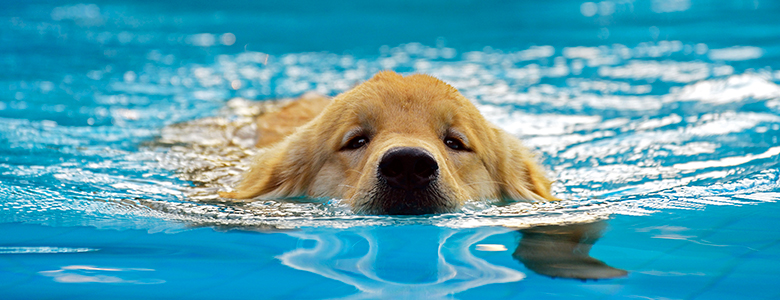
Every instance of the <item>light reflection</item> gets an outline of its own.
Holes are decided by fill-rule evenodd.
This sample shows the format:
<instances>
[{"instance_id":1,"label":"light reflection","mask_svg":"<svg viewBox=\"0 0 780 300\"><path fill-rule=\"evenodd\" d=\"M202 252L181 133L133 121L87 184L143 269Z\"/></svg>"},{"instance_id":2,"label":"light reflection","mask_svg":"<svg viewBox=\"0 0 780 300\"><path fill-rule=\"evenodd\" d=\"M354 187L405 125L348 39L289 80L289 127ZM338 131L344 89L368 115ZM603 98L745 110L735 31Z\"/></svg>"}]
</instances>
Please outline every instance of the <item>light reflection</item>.
<instances>
[{"instance_id":1,"label":"light reflection","mask_svg":"<svg viewBox=\"0 0 780 300\"><path fill-rule=\"evenodd\" d=\"M362 292L355 298L378 297L444 298L463 291L490 284L522 281L527 275L517 269L499 266L473 254L472 249L479 251L506 251L508 246L500 244L478 244L490 237L510 233L512 229L501 227L480 228L466 231L447 228L421 228L414 237L414 241L399 241L394 238L392 227L363 227L341 232L291 232L287 234L304 241L314 241L314 246L297 248L278 257L285 266L313 273L353 286ZM521 230L522 238L512 254L508 253L531 270L545 276L578 279L602 279L626 276L626 271L613 268L589 256L590 249L600 236L606 224L602 222L559 226L545 226Z\"/></svg>"},{"instance_id":2,"label":"light reflection","mask_svg":"<svg viewBox=\"0 0 780 300\"><path fill-rule=\"evenodd\" d=\"M210 47L214 45L216 41L216 37L212 34L208 33L199 33L201 34L196 34L188 36L186 39L187 43L197 46L204 47Z\"/></svg>"},{"instance_id":3,"label":"light reflection","mask_svg":"<svg viewBox=\"0 0 780 300\"><path fill-rule=\"evenodd\" d=\"M498 244L477 244L475 249L478 251L485 251L492 252L507 251L507 250L506 246Z\"/></svg>"},{"instance_id":4,"label":"light reflection","mask_svg":"<svg viewBox=\"0 0 780 300\"><path fill-rule=\"evenodd\" d=\"M151 64L145 66L143 72L136 70L125 70L125 84L135 84L144 74L152 87L159 85L157 93L152 89L144 89L147 94L168 94L167 84L175 85L183 84L189 88L233 88L234 80L241 80L242 94L265 98L292 96L313 90L330 95L346 90L357 81L365 80L380 69L399 68L434 75L462 90L470 97L484 103L507 102L522 104L547 103L556 106L576 107L580 101L588 99L588 93L607 95L617 93L623 96L605 105L600 101L586 101L582 104L602 109L623 109L646 110L658 109L652 103L656 97L638 99L637 102L651 102L651 106L621 104L633 101L631 96L649 93L653 87L642 81L652 82L657 80L673 83L690 83L716 76L727 76L734 72L733 67L719 63L659 59L676 55L709 55L718 61L758 58L763 50L752 46L745 46L709 50L706 44L685 44L677 40L640 43L634 47L618 44L596 47L562 47L556 57L556 48L547 44L513 52L505 52L489 48L463 53L461 61L451 61L458 51L443 46L431 47L416 43L380 48L382 54L374 59L356 59L350 55L338 55L330 53L289 53L276 57L263 53L249 51L233 55L219 55L215 65L186 65L173 72L169 70L174 57L154 50L147 55ZM228 33L221 34L202 33L188 36L187 43L208 48L218 43L225 45L234 43L235 35ZM532 90L543 78L561 78L580 80L566 86L551 86L537 96ZM595 68L602 80L575 77ZM106 74L96 71L88 73L90 78L106 80ZM134 91L122 85L116 85L120 91ZM593 3L598 9L605 5Z\"/></svg>"},{"instance_id":5,"label":"light reflection","mask_svg":"<svg viewBox=\"0 0 780 300\"><path fill-rule=\"evenodd\" d=\"M744 156L728 157L713 161L696 161L674 165L674 168L682 170L698 170L716 167L725 167L741 165L756 160L769 158L780 155L780 146L776 147L773 147L762 153L754 155L752 154L748 154Z\"/></svg>"},{"instance_id":6,"label":"light reflection","mask_svg":"<svg viewBox=\"0 0 780 300\"><path fill-rule=\"evenodd\" d=\"M10 174L22 173L41 178L50 175L65 185L99 190L100 200L134 199L142 195L172 214L165 217L200 222L263 222L262 217L302 216L354 218L343 205L286 203L229 210L215 204L215 191L232 185L251 153L253 130L248 114L226 108L208 122L182 124L174 131L165 125L210 114L232 95L253 99L295 97L312 90L328 95L338 94L386 67L435 75L456 87L474 101L489 120L523 138L528 145L543 152L542 158L550 158L557 189L565 198L586 201L592 196L619 198L644 193L654 194L720 175L733 175L738 171L716 169L750 164L752 157L733 159L718 157L719 149L736 145L721 141L755 133L774 135L780 119L769 111L744 112L729 105L763 105L776 112L780 105L779 71L764 69L743 71L728 64L740 60L764 58L764 48L746 45L711 50L707 44L667 40L630 45L612 44L594 47L541 45L515 51L490 48L460 53L440 39L434 47L415 43L381 47L375 58L322 52L273 55L255 51L216 55L214 63L194 64L183 54L154 49L138 57L148 61L132 65L107 65L82 71L91 84L108 83L95 97L96 105L78 110L100 135L64 124L60 119L35 121L0 120L3 131L10 135L8 144L17 149L73 146L61 151L101 157L103 170L70 161L38 171L23 166L5 167ZM95 206L90 200L64 201L83 196L81 191L46 190L0 187L0 192L24 196L2 204L3 208L18 209L27 205L73 210ZM36 93L58 93L72 80L12 83L11 102L0 103L0 110L27 111L37 108ZM540 213L548 209L512 205L474 211L429 222L458 227L499 223L495 215ZM700 207L704 198L688 199L682 191L667 200L649 200L643 203L618 203L604 210L610 212L647 213L661 207ZM165 147L152 147L133 152L77 148L100 141L110 142L157 138L160 127L164 137L181 134ZM236 44L236 33L205 32L194 34L173 33L165 37L169 43L209 47ZM54 8L52 19L81 25L103 17L100 8L90 3ZM581 14L603 20L626 11L631 1L596 1L581 4ZM134 30L112 30L105 28L86 35L94 43L143 43L144 33ZM658 11L678 10L690 5L684 1L653 1ZM139 170L139 174L168 180L139 180L133 176L116 176L108 170ZM307 220L274 220L283 227L306 226ZM100 211L112 216L124 213L109 202ZM33 196L38 193L58 195L57 201ZM694 106L691 114L674 109L679 106ZM538 214L520 223L539 224ZM578 201L563 202L564 209L580 205ZM727 107L726 111L711 111L712 104ZM661 29L653 26L648 29L658 37ZM766 143L776 144L778 136L770 136ZM203 105L202 101L214 105L204 108L184 108ZM172 180L169 170L181 176ZM217 215L216 221L200 215ZM685 165L695 155L697 163ZM322 221L331 225L346 221ZM752 186L750 192L764 192ZM193 203L177 203L184 198ZM560 220L579 216L565 215Z\"/></svg>"},{"instance_id":7,"label":"light reflection","mask_svg":"<svg viewBox=\"0 0 780 300\"><path fill-rule=\"evenodd\" d=\"M687 10L691 7L691 0L653 0L651 3L651 8L653 12L658 13L666 13L679 12Z\"/></svg>"},{"instance_id":8,"label":"light reflection","mask_svg":"<svg viewBox=\"0 0 780 300\"><path fill-rule=\"evenodd\" d=\"M567 186L564 198L573 197L581 200L560 202L552 207L536 206L528 207L518 204L496 206L486 203L484 207L473 209L467 205L462 212L436 219L406 220L411 224L434 224L455 228L464 228L493 225L526 226L580 220L588 216L622 213L632 215L645 215L662 208L694 209L713 204L739 205L748 202L735 199L714 201L707 197L687 197L683 192L670 202L668 198L637 201L587 200L593 197L611 199L633 195L644 195L688 185L695 182L734 175L732 170L713 170L702 173L696 167L682 173L679 165L665 165L666 157L697 156L713 157L722 144L714 140L702 143L701 138L740 133L766 123L779 123L780 117L767 113L739 112L730 111L690 116L674 114L652 118L631 119L627 118L604 119L600 116L561 114L520 113L497 104L477 104L485 116L510 132L523 136L526 143L563 162L557 166L555 178ZM209 224L257 225L285 228L313 225L349 227L382 224L396 224L397 220L378 218L363 218L352 213L347 205L336 199L303 203L275 201L240 204L209 205L217 199L215 191L229 187L236 181L251 155L256 130L252 126L253 117L284 102L256 102L238 98L229 101L218 117L202 119L165 128L159 141L167 151L165 157L155 158L167 168L176 169L181 178L197 185L168 193L190 199L196 203L171 203L154 201L149 206L170 213L169 217ZM615 104L609 104L608 98L593 95L592 102L609 107L627 107L626 96L614 96ZM637 103L637 109L646 109L652 105L651 99L659 105L676 98L667 94L668 99L650 95ZM282 57L285 62L292 64L311 60L315 54L291 55ZM560 92L560 87L541 85L529 90L550 93ZM134 184L120 187L132 189L131 194L143 193L144 186ZM200 77L214 76L214 69L201 68L197 72ZM569 167L566 163L584 163L588 160L598 162L592 166ZM313 71L306 68L291 68L296 76ZM267 55L253 54L245 59L262 61ZM474 75L485 71L481 65L472 64ZM477 82L472 90L489 91ZM566 105L589 98L581 97L569 100ZM752 82L751 77L739 80L727 79L736 82ZM506 215L523 216L509 219L495 218ZM192 145L196 147L181 147L168 145ZM485 59L474 55L475 60ZM556 210L566 213L555 214Z\"/></svg>"},{"instance_id":9,"label":"light reflection","mask_svg":"<svg viewBox=\"0 0 780 300\"><path fill-rule=\"evenodd\" d=\"M50 15L53 21L71 20L82 26L91 26L102 25L104 21L101 14L100 8L94 4L85 4L81 3L79 4L56 7L51 11Z\"/></svg>"},{"instance_id":10,"label":"light reflection","mask_svg":"<svg viewBox=\"0 0 780 300\"><path fill-rule=\"evenodd\" d=\"M762 57L764 53L763 49L757 47L749 46L736 46L727 48L719 49L711 49L708 54L709 58L714 61L741 61L755 59Z\"/></svg>"},{"instance_id":11,"label":"light reflection","mask_svg":"<svg viewBox=\"0 0 780 300\"><path fill-rule=\"evenodd\" d=\"M98 283L121 284L158 284L165 283L165 280L149 278L143 278L143 274L139 274L136 272L153 272L153 269L133 268L111 268L80 265L65 266L57 270L43 271L37 273L43 276L50 277L55 281L61 283Z\"/></svg>"},{"instance_id":12,"label":"light reflection","mask_svg":"<svg viewBox=\"0 0 780 300\"><path fill-rule=\"evenodd\" d=\"M228 33L230 32L226 33L225 33L220 36L220 42L224 45L229 46L233 45L236 41L236 36L232 33Z\"/></svg>"},{"instance_id":13,"label":"light reflection","mask_svg":"<svg viewBox=\"0 0 780 300\"><path fill-rule=\"evenodd\" d=\"M97 251L100 249L86 248L79 248L57 247L50 247L42 246L40 247L0 247L0 254L44 254L67 253L73 253L90 252Z\"/></svg>"},{"instance_id":14,"label":"light reflection","mask_svg":"<svg viewBox=\"0 0 780 300\"><path fill-rule=\"evenodd\" d=\"M745 100L751 98L761 100L772 99L780 97L780 86L772 81L766 76L758 74L747 73L739 75L733 75L723 79L714 79L701 81L676 89L672 89L670 94L666 96L666 102L679 101L699 101L707 103L720 104Z\"/></svg>"}]
</instances>

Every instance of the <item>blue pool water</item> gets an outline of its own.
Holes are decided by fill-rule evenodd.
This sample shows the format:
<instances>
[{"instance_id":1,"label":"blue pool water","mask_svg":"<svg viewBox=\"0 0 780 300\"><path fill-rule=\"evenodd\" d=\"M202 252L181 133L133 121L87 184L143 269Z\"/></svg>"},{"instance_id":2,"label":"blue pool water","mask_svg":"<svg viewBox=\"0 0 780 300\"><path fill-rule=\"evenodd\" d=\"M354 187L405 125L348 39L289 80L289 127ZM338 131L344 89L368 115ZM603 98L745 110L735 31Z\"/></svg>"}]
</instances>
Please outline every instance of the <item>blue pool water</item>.
<instances>
[{"instance_id":1,"label":"blue pool water","mask_svg":"<svg viewBox=\"0 0 780 300\"><path fill-rule=\"evenodd\" d=\"M33 1L0 2L0 280L1 299L162 299L347 298L570 299L780 299L780 157L780 2L764 0L704 1L675 0L535 1L508 3L503 1L283 2L247 1L79 1ZM540 204L469 203L458 213L418 217L356 216L341 201L225 203L215 193L233 184L254 150L242 147L247 138L223 134L244 125L253 101L293 97L312 91L332 96L384 69L432 74L460 89L493 122L524 140L548 169L561 202ZM539 229L558 224L587 224L586 242L574 250L589 255L629 274L623 277L593 281L552 278L522 254L556 237Z\"/></svg>"}]
</instances>

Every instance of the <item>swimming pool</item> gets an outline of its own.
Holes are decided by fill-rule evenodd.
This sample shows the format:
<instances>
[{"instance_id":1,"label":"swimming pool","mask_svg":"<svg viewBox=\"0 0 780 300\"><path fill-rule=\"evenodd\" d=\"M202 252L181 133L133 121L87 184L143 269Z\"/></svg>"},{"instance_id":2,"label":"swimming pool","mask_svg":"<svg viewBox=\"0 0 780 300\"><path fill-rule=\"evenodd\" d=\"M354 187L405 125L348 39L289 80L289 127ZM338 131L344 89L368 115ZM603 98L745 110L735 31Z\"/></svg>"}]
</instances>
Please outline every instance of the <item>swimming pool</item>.
<instances>
[{"instance_id":1,"label":"swimming pool","mask_svg":"<svg viewBox=\"0 0 780 300\"><path fill-rule=\"evenodd\" d=\"M0 299L212 298L521 298L778 299L776 284L780 267L780 157L780 42L780 4L770 1L590 1L485 2L451 1L339 2L169 1L154 4L137 1L17 1L0 3L0 279ZM240 164L253 150L219 145L234 136L176 130L175 124L203 119L220 128L242 123L252 103L232 98L262 100L297 96L310 90L333 96L382 69L427 73L449 82L475 102L488 119L521 138L536 151L555 179L554 192L565 201L537 205L470 203L458 213L417 217L356 216L338 200L294 203L263 201L245 205L227 204L216 198L215 191L232 183L241 169L220 164L228 159ZM623 278L589 281L550 278L524 256L530 242L549 236L510 228L589 222L590 256L629 273Z\"/></svg>"}]
</instances>

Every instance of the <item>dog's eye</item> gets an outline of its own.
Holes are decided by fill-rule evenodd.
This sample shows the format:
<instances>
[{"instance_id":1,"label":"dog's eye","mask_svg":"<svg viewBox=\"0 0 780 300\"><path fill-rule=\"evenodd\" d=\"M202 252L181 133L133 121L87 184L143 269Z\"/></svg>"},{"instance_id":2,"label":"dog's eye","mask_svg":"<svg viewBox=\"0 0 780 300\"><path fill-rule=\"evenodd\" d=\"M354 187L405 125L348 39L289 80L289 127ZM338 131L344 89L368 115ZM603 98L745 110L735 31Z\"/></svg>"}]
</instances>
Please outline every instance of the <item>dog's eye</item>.
<instances>
[{"instance_id":1,"label":"dog's eye","mask_svg":"<svg viewBox=\"0 0 780 300\"><path fill-rule=\"evenodd\" d=\"M363 136L357 136L348 141L344 147L342 148L345 150L351 150L358 149L368 144L369 140L367 137Z\"/></svg>"},{"instance_id":2,"label":"dog's eye","mask_svg":"<svg viewBox=\"0 0 780 300\"><path fill-rule=\"evenodd\" d=\"M444 142L446 146L454 150L467 150L467 149L463 143L459 140L455 138L449 137L445 138Z\"/></svg>"}]
</instances>

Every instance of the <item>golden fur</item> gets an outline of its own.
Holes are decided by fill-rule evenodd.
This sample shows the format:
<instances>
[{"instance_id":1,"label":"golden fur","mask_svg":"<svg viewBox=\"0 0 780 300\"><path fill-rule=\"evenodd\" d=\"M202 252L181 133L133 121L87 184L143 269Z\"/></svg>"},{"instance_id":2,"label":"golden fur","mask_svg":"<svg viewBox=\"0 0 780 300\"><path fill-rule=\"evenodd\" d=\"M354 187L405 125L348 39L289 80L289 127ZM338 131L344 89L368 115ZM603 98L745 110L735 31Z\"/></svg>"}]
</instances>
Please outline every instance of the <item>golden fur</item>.
<instances>
[{"instance_id":1,"label":"golden fur","mask_svg":"<svg viewBox=\"0 0 780 300\"><path fill-rule=\"evenodd\" d=\"M425 75L402 76L386 70L377 74L371 79L332 99L312 97L290 104L274 114L260 116L257 120L259 137L257 147L266 147L255 157L250 168L234 192L221 194L226 197L238 199L260 198L320 197L345 199L358 212L373 214L417 214L451 212L468 200L502 199L528 201L556 200L550 193L550 183L529 152L518 139L486 121L474 105L454 88L433 77ZM385 175L387 157L399 149L412 149L423 156L432 158L421 188L400 189L393 186Z\"/></svg>"}]
</instances>

